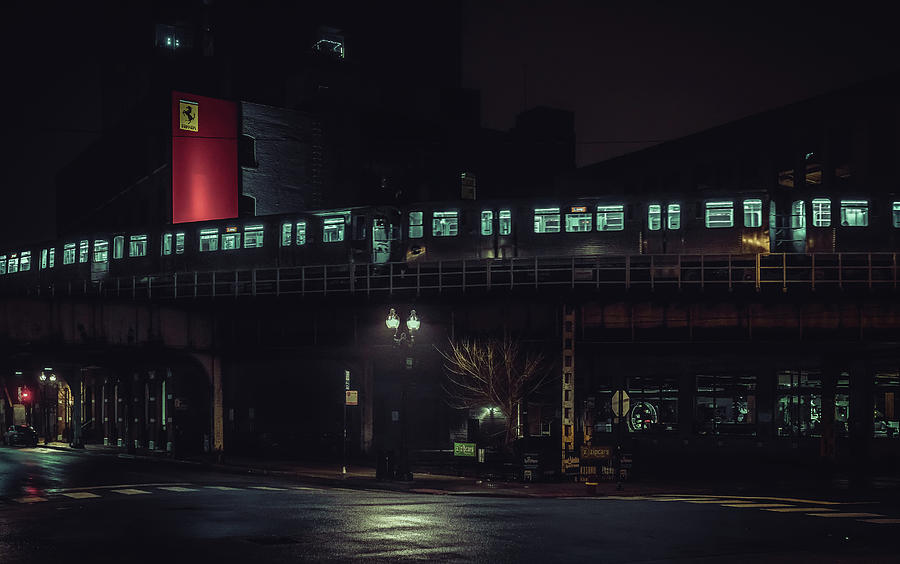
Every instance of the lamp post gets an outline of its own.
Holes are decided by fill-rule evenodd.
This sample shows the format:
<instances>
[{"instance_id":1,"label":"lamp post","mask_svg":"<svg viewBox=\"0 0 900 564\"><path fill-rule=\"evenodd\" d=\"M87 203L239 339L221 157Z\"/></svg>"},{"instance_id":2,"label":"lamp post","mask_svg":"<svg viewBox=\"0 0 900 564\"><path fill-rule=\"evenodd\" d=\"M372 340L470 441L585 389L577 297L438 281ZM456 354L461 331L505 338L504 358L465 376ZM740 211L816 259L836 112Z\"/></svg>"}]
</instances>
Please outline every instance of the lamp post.
<instances>
[{"instance_id":1,"label":"lamp post","mask_svg":"<svg viewBox=\"0 0 900 564\"><path fill-rule=\"evenodd\" d=\"M45 368L39 375L39 380L41 387L41 402L43 415L42 419L42 423L45 439L45 444L50 442L51 438L50 431L50 414L48 398L47 399L48 389L56 389L57 383L57 376L51 372L48 376L47 371L52 369Z\"/></svg>"},{"instance_id":2,"label":"lamp post","mask_svg":"<svg viewBox=\"0 0 900 564\"><path fill-rule=\"evenodd\" d=\"M391 308L385 321L386 327L393 332L392 339L394 347L406 346L411 349L413 347L415 334L420 328L421 323L415 309L411 309L405 324L407 331L400 331L401 322L395 308ZM400 440L401 462L400 475L411 478L411 472L409 472L408 455L406 443L407 414L406 398L407 394L408 378L404 375L402 383L401 398L401 417Z\"/></svg>"}]
</instances>

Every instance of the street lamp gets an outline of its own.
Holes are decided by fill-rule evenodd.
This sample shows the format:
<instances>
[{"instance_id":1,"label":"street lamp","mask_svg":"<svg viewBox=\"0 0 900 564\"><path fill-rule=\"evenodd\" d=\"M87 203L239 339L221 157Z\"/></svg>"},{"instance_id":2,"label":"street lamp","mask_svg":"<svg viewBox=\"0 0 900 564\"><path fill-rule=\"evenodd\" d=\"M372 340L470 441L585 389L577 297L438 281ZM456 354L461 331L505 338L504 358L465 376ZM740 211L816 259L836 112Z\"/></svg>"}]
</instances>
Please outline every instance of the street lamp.
<instances>
[{"instance_id":1,"label":"street lamp","mask_svg":"<svg viewBox=\"0 0 900 564\"><path fill-rule=\"evenodd\" d=\"M50 430L50 415L49 404L47 396L48 392L48 388L55 389L57 380L55 373L46 373L53 368L45 368L40 374L38 378L41 386L41 405L43 413L42 424L43 430L45 437L45 444L49 443L51 439Z\"/></svg>"},{"instance_id":2,"label":"street lamp","mask_svg":"<svg viewBox=\"0 0 900 564\"><path fill-rule=\"evenodd\" d=\"M414 333L419 330L421 323L414 309L411 310L406 322L406 327L408 331L400 331L400 318L397 314L395 308L391 308L385 322L387 328L393 331L393 340L395 347L405 343L407 346L412 347L414 343Z\"/></svg>"}]
</instances>

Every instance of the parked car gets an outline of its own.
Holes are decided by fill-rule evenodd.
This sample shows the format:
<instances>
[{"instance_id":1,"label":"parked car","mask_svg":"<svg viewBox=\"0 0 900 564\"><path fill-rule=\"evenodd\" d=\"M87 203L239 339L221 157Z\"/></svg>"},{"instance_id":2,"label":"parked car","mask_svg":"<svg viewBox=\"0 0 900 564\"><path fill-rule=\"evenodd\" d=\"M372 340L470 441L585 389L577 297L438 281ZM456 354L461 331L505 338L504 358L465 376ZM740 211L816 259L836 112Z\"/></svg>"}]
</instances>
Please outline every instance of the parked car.
<instances>
[{"instance_id":1,"label":"parked car","mask_svg":"<svg viewBox=\"0 0 900 564\"><path fill-rule=\"evenodd\" d=\"M37 434L34 428L28 425L11 425L5 434L4 439L6 445L11 446L17 445L36 446L38 442Z\"/></svg>"}]
</instances>

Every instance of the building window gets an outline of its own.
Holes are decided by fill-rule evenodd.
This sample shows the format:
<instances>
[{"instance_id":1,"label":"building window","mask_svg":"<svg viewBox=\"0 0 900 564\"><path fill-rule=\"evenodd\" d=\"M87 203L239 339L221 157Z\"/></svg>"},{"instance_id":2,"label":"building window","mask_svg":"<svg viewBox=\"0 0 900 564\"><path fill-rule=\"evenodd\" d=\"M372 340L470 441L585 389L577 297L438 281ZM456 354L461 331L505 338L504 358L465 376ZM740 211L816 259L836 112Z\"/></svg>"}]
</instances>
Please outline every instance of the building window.
<instances>
[{"instance_id":1,"label":"building window","mask_svg":"<svg viewBox=\"0 0 900 564\"><path fill-rule=\"evenodd\" d=\"M129 257L141 257L146 256L148 244L147 243L147 235L134 235L129 237Z\"/></svg>"},{"instance_id":2,"label":"building window","mask_svg":"<svg viewBox=\"0 0 900 564\"><path fill-rule=\"evenodd\" d=\"M124 254L124 236L115 236L113 240L113 259L119 259L123 258Z\"/></svg>"},{"instance_id":3,"label":"building window","mask_svg":"<svg viewBox=\"0 0 900 564\"><path fill-rule=\"evenodd\" d=\"M900 439L900 400L900 374L896 369L882 370L876 369L874 377L874 437Z\"/></svg>"},{"instance_id":4,"label":"building window","mask_svg":"<svg viewBox=\"0 0 900 564\"><path fill-rule=\"evenodd\" d=\"M650 204L648 207L648 229L652 231L660 230L662 225L662 216L661 205L657 204Z\"/></svg>"},{"instance_id":5,"label":"building window","mask_svg":"<svg viewBox=\"0 0 900 564\"><path fill-rule=\"evenodd\" d=\"M63 264L66 265L72 264L75 262L76 254L76 243L66 243L64 246L63 260Z\"/></svg>"},{"instance_id":6,"label":"building window","mask_svg":"<svg viewBox=\"0 0 900 564\"><path fill-rule=\"evenodd\" d=\"M736 435L755 436L757 432L756 427L756 394L757 380L756 376L731 375L696 375L696 382L695 425L698 433L702 435Z\"/></svg>"},{"instance_id":7,"label":"building window","mask_svg":"<svg viewBox=\"0 0 900 564\"><path fill-rule=\"evenodd\" d=\"M458 232L458 212L454 211L435 211L433 214L433 236L437 237L456 236Z\"/></svg>"},{"instance_id":8,"label":"building window","mask_svg":"<svg viewBox=\"0 0 900 564\"><path fill-rule=\"evenodd\" d=\"M820 371L798 370L784 370L777 373L776 412L776 435L787 437L822 437L823 410L822 393L822 375ZM848 380L842 385L839 379L835 396L835 421L836 433L840 436L846 436L849 411L849 399Z\"/></svg>"},{"instance_id":9,"label":"building window","mask_svg":"<svg viewBox=\"0 0 900 564\"><path fill-rule=\"evenodd\" d=\"M728 228L733 227L733 202L729 201L722 201L718 202L706 202L705 225L708 228Z\"/></svg>"},{"instance_id":10,"label":"building window","mask_svg":"<svg viewBox=\"0 0 900 564\"><path fill-rule=\"evenodd\" d=\"M592 229L592 218L590 213L586 211L586 207L577 207L572 209L572 211L577 213L567 213L565 216L565 226L566 232L590 232Z\"/></svg>"},{"instance_id":11,"label":"building window","mask_svg":"<svg viewBox=\"0 0 900 564\"><path fill-rule=\"evenodd\" d=\"M749 199L743 201L744 217L744 227L753 228L757 228L762 226L762 203L761 199Z\"/></svg>"},{"instance_id":12,"label":"building window","mask_svg":"<svg viewBox=\"0 0 900 564\"><path fill-rule=\"evenodd\" d=\"M173 237L171 233L165 233L162 237L162 255L172 255L172 249Z\"/></svg>"},{"instance_id":13,"label":"building window","mask_svg":"<svg viewBox=\"0 0 900 564\"><path fill-rule=\"evenodd\" d=\"M422 238L424 233L423 226L423 211L414 211L409 213L409 238Z\"/></svg>"},{"instance_id":14,"label":"building window","mask_svg":"<svg viewBox=\"0 0 900 564\"><path fill-rule=\"evenodd\" d=\"M236 231L236 227L226 227L226 233L222 234L221 239L222 249L223 251L241 249L241 234Z\"/></svg>"},{"instance_id":15,"label":"building window","mask_svg":"<svg viewBox=\"0 0 900 564\"><path fill-rule=\"evenodd\" d=\"M831 203L829 199L817 198L812 200L812 223L813 227L831 227Z\"/></svg>"},{"instance_id":16,"label":"building window","mask_svg":"<svg viewBox=\"0 0 900 564\"><path fill-rule=\"evenodd\" d=\"M629 432L675 431L678 429L678 377L658 376L628 377L628 393L630 397L631 409L627 416L627 424Z\"/></svg>"},{"instance_id":17,"label":"building window","mask_svg":"<svg viewBox=\"0 0 900 564\"><path fill-rule=\"evenodd\" d=\"M896 228L900 227L900 202L892 202L892 225Z\"/></svg>"},{"instance_id":18,"label":"building window","mask_svg":"<svg viewBox=\"0 0 900 564\"><path fill-rule=\"evenodd\" d=\"M326 218L323 222L323 242L327 243L334 242L340 242L344 240L345 226L345 221L343 217L338 217L336 218Z\"/></svg>"},{"instance_id":19,"label":"building window","mask_svg":"<svg viewBox=\"0 0 900 564\"><path fill-rule=\"evenodd\" d=\"M481 213L481 235L485 236L489 236L493 234L493 210L483 210Z\"/></svg>"},{"instance_id":20,"label":"building window","mask_svg":"<svg viewBox=\"0 0 900 564\"><path fill-rule=\"evenodd\" d=\"M185 247L185 233L181 232L182 233L176 233L175 238L175 254L183 254Z\"/></svg>"},{"instance_id":21,"label":"building window","mask_svg":"<svg viewBox=\"0 0 900 564\"><path fill-rule=\"evenodd\" d=\"M6 255L0 255L0 275L5 275L7 271L7 259Z\"/></svg>"},{"instance_id":22,"label":"building window","mask_svg":"<svg viewBox=\"0 0 900 564\"><path fill-rule=\"evenodd\" d=\"M48 249L43 249L41 252L40 269L45 269L47 268L48 256Z\"/></svg>"},{"instance_id":23,"label":"building window","mask_svg":"<svg viewBox=\"0 0 900 564\"><path fill-rule=\"evenodd\" d=\"M104 240L95 240L94 242L93 263L104 263L108 261L108 249L109 245L108 241Z\"/></svg>"},{"instance_id":24,"label":"building window","mask_svg":"<svg viewBox=\"0 0 900 564\"><path fill-rule=\"evenodd\" d=\"M511 234L511 214L510 210L499 210L499 235L503 236Z\"/></svg>"},{"instance_id":25,"label":"building window","mask_svg":"<svg viewBox=\"0 0 900 564\"><path fill-rule=\"evenodd\" d=\"M20 266L20 271L24 272L30 270L31 266L31 251L24 251L21 253Z\"/></svg>"},{"instance_id":26,"label":"building window","mask_svg":"<svg viewBox=\"0 0 900 564\"><path fill-rule=\"evenodd\" d=\"M78 262L81 263L87 263L89 255L89 240L82 240L79 245Z\"/></svg>"},{"instance_id":27,"label":"building window","mask_svg":"<svg viewBox=\"0 0 900 564\"><path fill-rule=\"evenodd\" d=\"M296 222L296 243L298 246L306 244L306 222Z\"/></svg>"},{"instance_id":28,"label":"building window","mask_svg":"<svg viewBox=\"0 0 900 564\"><path fill-rule=\"evenodd\" d=\"M597 231L619 231L624 230L624 205L612 205L608 206L597 206Z\"/></svg>"},{"instance_id":29,"label":"building window","mask_svg":"<svg viewBox=\"0 0 900 564\"><path fill-rule=\"evenodd\" d=\"M554 208L540 208L534 209L534 233L560 233L560 211L558 207Z\"/></svg>"},{"instance_id":30,"label":"building window","mask_svg":"<svg viewBox=\"0 0 900 564\"><path fill-rule=\"evenodd\" d=\"M680 229L680 212L681 208L680 204L669 204L667 208L667 230L676 230Z\"/></svg>"},{"instance_id":31,"label":"building window","mask_svg":"<svg viewBox=\"0 0 900 564\"><path fill-rule=\"evenodd\" d=\"M206 229L200 231L199 252L213 252L218 250L218 241L219 243L218 229Z\"/></svg>"},{"instance_id":32,"label":"building window","mask_svg":"<svg viewBox=\"0 0 900 564\"><path fill-rule=\"evenodd\" d=\"M282 226L282 234L281 245L286 248L292 244L292 227L293 227L291 223L284 223Z\"/></svg>"},{"instance_id":33,"label":"building window","mask_svg":"<svg viewBox=\"0 0 900 564\"><path fill-rule=\"evenodd\" d=\"M868 202L865 200L841 200L841 226L850 227L864 227L868 226Z\"/></svg>"},{"instance_id":34,"label":"building window","mask_svg":"<svg viewBox=\"0 0 900 564\"><path fill-rule=\"evenodd\" d=\"M244 248L259 248L263 247L264 229L262 225L246 226L245 228L244 235Z\"/></svg>"}]
</instances>

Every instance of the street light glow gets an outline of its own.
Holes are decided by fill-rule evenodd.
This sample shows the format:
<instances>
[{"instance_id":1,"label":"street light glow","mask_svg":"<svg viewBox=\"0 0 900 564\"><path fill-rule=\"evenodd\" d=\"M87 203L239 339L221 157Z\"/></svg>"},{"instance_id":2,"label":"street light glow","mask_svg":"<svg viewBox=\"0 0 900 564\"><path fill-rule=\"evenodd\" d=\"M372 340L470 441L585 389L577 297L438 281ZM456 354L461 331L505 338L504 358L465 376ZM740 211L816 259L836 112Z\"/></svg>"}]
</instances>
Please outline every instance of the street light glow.
<instances>
[{"instance_id":1,"label":"street light glow","mask_svg":"<svg viewBox=\"0 0 900 564\"><path fill-rule=\"evenodd\" d=\"M410 315L406 323L408 328L411 332L419 330L420 325L420 321L417 316L415 310L411 310Z\"/></svg>"},{"instance_id":2,"label":"street light glow","mask_svg":"<svg viewBox=\"0 0 900 564\"><path fill-rule=\"evenodd\" d=\"M394 308L391 308L387 318L385 322L387 327L392 330L396 330L399 327L400 321L399 317L398 317Z\"/></svg>"}]
</instances>

